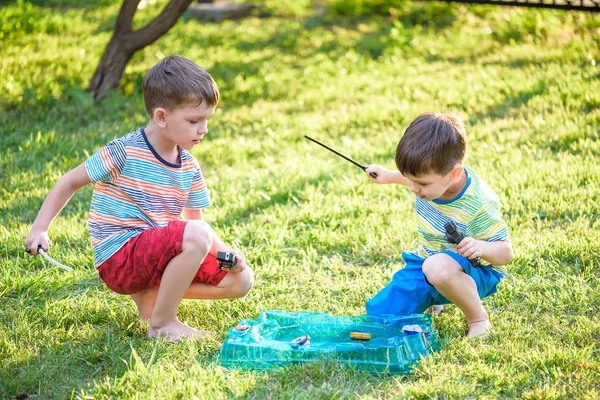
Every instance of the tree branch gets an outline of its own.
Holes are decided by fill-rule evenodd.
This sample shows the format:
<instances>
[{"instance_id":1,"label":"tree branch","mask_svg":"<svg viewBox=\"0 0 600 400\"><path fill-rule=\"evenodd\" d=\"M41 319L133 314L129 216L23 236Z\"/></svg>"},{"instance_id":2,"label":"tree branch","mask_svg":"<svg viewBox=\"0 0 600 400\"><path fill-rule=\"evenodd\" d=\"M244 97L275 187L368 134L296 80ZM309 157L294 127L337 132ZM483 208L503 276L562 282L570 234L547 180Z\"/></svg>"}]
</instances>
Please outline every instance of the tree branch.
<instances>
[{"instance_id":1,"label":"tree branch","mask_svg":"<svg viewBox=\"0 0 600 400\"><path fill-rule=\"evenodd\" d=\"M132 42L136 49L139 49L149 45L158 39L164 34L176 23L179 18L186 10L193 0L171 0L169 3L158 16L143 28L127 34L127 40Z\"/></svg>"},{"instance_id":2,"label":"tree branch","mask_svg":"<svg viewBox=\"0 0 600 400\"><path fill-rule=\"evenodd\" d=\"M134 15L137 10L140 0L124 0L118 15L115 27L115 33L128 33L132 31L132 23Z\"/></svg>"}]
</instances>

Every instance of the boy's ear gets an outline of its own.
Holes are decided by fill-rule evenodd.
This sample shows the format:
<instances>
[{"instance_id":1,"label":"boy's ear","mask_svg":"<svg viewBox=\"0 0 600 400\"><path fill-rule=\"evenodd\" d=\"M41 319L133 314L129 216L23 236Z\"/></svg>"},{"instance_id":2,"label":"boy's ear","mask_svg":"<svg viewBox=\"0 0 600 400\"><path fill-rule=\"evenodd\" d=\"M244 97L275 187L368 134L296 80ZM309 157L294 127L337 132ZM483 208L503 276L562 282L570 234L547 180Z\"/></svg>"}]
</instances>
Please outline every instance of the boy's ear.
<instances>
[{"instance_id":1,"label":"boy's ear","mask_svg":"<svg viewBox=\"0 0 600 400\"><path fill-rule=\"evenodd\" d=\"M461 162L460 164L456 164L450 174L451 176L451 181L455 183L459 181L462 177L463 172L464 170Z\"/></svg>"},{"instance_id":2,"label":"boy's ear","mask_svg":"<svg viewBox=\"0 0 600 400\"><path fill-rule=\"evenodd\" d=\"M166 119L167 111L164 109L159 107L154 110L153 114L153 118L155 122L159 127L164 128L166 125Z\"/></svg>"}]
</instances>

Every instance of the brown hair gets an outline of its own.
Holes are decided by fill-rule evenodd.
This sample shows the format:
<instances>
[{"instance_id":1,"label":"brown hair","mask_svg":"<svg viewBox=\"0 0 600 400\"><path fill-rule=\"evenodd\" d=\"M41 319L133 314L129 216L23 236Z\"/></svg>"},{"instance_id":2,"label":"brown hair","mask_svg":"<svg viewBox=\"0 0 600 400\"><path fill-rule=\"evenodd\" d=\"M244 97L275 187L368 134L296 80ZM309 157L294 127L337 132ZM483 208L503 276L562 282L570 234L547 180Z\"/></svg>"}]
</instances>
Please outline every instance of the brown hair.
<instances>
[{"instance_id":1,"label":"brown hair","mask_svg":"<svg viewBox=\"0 0 600 400\"><path fill-rule=\"evenodd\" d=\"M446 175L453 169L457 162L463 161L467 152L466 130L464 124L458 116L448 114L430 113L423 113L412 122L406 130L397 147L395 160L398 170L404 174L409 174L415 177L431 173Z\"/></svg>"},{"instance_id":2,"label":"brown hair","mask_svg":"<svg viewBox=\"0 0 600 400\"><path fill-rule=\"evenodd\" d=\"M179 56L168 56L162 60L148 71L143 82L143 90L145 106L148 113L152 118L153 112L158 106L169 110L181 105L190 103L201 104L205 101L211 106L216 106L220 97L218 87L209 73L190 60Z\"/></svg>"}]
</instances>

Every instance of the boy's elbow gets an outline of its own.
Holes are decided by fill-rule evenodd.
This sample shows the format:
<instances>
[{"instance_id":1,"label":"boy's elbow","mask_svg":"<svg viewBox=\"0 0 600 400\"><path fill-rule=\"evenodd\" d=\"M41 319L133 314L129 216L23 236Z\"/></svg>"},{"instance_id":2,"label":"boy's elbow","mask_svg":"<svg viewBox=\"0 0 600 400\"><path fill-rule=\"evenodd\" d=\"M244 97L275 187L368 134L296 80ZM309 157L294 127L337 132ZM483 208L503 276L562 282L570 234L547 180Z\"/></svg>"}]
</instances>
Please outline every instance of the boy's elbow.
<instances>
[{"instance_id":1,"label":"boy's elbow","mask_svg":"<svg viewBox=\"0 0 600 400\"><path fill-rule=\"evenodd\" d=\"M507 246L506 253L506 261L505 265L510 263L514 258L514 251L511 244L508 241L506 244Z\"/></svg>"},{"instance_id":2,"label":"boy's elbow","mask_svg":"<svg viewBox=\"0 0 600 400\"><path fill-rule=\"evenodd\" d=\"M87 173L84 162L77 167L68 172L61 177L57 183L59 183L67 190L74 192L93 182Z\"/></svg>"}]
</instances>

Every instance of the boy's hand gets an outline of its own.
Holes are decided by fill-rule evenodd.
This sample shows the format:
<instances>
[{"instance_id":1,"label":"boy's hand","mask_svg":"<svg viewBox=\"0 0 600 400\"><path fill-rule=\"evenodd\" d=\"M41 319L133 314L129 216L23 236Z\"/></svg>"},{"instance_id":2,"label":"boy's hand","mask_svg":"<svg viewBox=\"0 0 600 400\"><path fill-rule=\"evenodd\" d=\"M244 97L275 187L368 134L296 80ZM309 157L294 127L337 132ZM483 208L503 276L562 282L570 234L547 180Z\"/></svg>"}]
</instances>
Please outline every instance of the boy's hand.
<instances>
[{"instance_id":1,"label":"boy's hand","mask_svg":"<svg viewBox=\"0 0 600 400\"><path fill-rule=\"evenodd\" d=\"M47 231L38 232L34 231L31 231L25 240L24 244L25 246L25 250L29 253L33 255L38 255L38 247L40 246L47 252L50 246L50 241L48 236Z\"/></svg>"},{"instance_id":2,"label":"boy's hand","mask_svg":"<svg viewBox=\"0 0 600 400\"><path fill-rule=\"evenodd\" d=\"M370 177L372 182L382 184L387 184L392 182L391 177L392 179L393 172L382 166L378 165L370 165L365 169L365 173ZM372 173L375 173L377 177L375 178L369 175Z\"/></svg>"},{"instance_id":3,"label":"boy's hand","mask_svg":"<svg viewBox=\"0 0 600 400\"><path fill-rule=\"evenodd\" d=\"M457 246L458 253L462 256L471 259L475 259L483 256L484 248L487 242L475 239L471 237L465 237Z\"/></svg>"},{"instance_id":4,"label":"boy's hand","mask_svg":"<svg viewBox=\"0 0 600 400\"><path fill-rule=\"evenodd\" d=\"M233 267L229 272L239 273L243 271L246 267L246 261L244 257L241 252L234 250L231 252L235 253L236 259L236 263Z\"/></svg>"}]
</instances>

